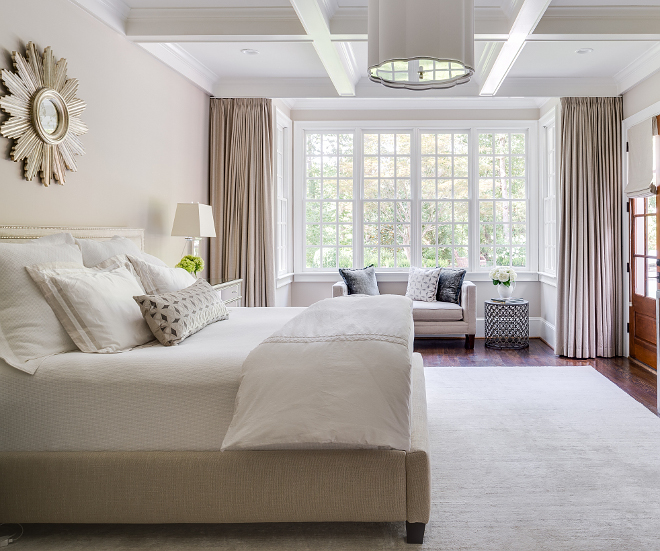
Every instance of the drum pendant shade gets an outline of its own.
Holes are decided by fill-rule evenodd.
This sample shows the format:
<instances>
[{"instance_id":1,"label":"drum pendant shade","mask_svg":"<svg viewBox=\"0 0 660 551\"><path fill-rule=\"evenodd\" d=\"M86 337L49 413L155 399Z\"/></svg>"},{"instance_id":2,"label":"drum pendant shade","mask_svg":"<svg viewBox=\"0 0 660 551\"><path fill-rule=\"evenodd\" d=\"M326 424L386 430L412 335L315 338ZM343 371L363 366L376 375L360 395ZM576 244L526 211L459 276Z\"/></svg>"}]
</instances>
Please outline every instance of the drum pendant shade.
<instances>
[{"instance_id":1,"label":"drum pendant shade","mask_svg":"<svg viewBox=\"0 0 660 551\"><path fill-rule=\"evenodd\" d=\"M474 73L474 0L369 0L368 27L368 59L370 80L389 87L422 90L448 88L468 82Z\"/></svg>"}]
</instances>

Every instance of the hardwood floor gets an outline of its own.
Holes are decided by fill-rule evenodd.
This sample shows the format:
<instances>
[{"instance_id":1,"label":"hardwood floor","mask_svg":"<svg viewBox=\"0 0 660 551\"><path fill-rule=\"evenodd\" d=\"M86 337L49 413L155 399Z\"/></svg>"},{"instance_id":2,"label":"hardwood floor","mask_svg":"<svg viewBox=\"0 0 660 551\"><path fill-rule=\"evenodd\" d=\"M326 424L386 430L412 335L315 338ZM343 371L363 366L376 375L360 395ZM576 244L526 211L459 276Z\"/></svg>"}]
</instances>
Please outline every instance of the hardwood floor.
<instances>
[{"instance_id":1,"label":"hardwood floor","mask_svg":"<svg viewBox=\"0 0 660 551\"><path fill-rule=\"evenodd\" d=\"M424 359L424 365L428 367L439 366L547 366L590 365L658 416L656 392L656 374L623 357L582 360L568 359L554 355L554 350L538 338L530 340L530 348L521 350L494 350L485 348L483 339L476 339L474 350L464 349L464 339L415 339L415 351L421 353Z\"/></svg>"}]
</instances>

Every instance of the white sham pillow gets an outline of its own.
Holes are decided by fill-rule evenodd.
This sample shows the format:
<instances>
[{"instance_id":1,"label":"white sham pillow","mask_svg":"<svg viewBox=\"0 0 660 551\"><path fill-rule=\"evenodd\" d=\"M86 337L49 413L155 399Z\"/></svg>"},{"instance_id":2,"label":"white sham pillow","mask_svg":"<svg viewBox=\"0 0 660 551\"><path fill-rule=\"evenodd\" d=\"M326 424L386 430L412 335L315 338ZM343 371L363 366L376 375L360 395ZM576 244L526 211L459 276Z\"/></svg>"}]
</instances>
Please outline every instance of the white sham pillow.
<instances>
[{"instance_id":1,"label":"white sham pillow","mask_svg":"<svg viewBox=\"0 0 660 551\"><path fill-rule=\"evenodd\" d=\"M45 358L51 355L76 350L75 345L26 271L26 266L48 262L69 262L82 264L81 253L74 240L69 234L58 234L23 243L0 243L0 358L13 367L33 375Z\"/></svg>"},{"instance_id":2,"label":"white sham pillow","mask_svg":"<svg viewBox=\"0 0 660 551\"><path fill-rule=\"evenodd\" d=\"M27 267L28 272L40 289L57 317L75 344L81 351L89 353L115 353L125 351L153 340L153 335L143 318L140 309L132 297L144 293L142 286L131 272L124 265L107 271L100 269L87 269L81 266L56 264L46 264Z\"/></svg>"},{"instance_id":3,"label":"white sham pillow","mask_svg":"<svg viewBox=\"0 0 660 551\"><path fill-rule=\"evenodd\" d=\"M157 266L152 264L132 255L127 255L127 257L135 269L147 295L156 295L178 291L187 287L195 283L196 279L188 272L182 268L173 268Z\"/></svg>"},{"instance_id":4,"label":"white sham pillow","mask_svg":"<svg viewBox=\"0 0 660 551\"><path fill-rule=\"evenodd\" d=\"M87 267L94 267L108 259L117 255L131 255L142 259L152 264L165 267L167 266L163 261L152 255L142 252L136 244L130 239L119 236L115 236L111 239L102 241L89 239L74 239L82 252L83 264Z\"/></svg>"},{"instance_id":5,"label":"white sham pillow","mask_svg":"<svg viewBox=\"0 0 660 551\"><path fill-rule=\"evenodd\" d=\"M436 297L439 279L442 268L429 269L425 269L414 267L410 267L408 277L407 291L405 296L414 300L428 302L433 302L437 300Z\"/></svg>"}]
</instances>

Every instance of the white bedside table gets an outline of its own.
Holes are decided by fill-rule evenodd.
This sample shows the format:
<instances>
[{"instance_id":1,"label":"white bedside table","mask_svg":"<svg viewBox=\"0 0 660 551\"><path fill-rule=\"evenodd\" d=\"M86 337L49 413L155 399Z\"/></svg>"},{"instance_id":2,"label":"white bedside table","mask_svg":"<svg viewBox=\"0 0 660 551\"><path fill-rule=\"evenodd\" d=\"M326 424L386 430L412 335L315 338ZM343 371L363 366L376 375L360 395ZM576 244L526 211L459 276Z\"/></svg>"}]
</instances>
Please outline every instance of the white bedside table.
<instances>
[{"instance_id":1,"label":"white bedside table","mask_svg":"<svg viewBox=\"0 0 660 551\"><path fill-rule=\"evenodd\" d=\"M207 280L212 287L220 293L224 303L228 306L240 307L242 304L242 279L229 280L207 279Z\"/></svg>"}]
</instances>

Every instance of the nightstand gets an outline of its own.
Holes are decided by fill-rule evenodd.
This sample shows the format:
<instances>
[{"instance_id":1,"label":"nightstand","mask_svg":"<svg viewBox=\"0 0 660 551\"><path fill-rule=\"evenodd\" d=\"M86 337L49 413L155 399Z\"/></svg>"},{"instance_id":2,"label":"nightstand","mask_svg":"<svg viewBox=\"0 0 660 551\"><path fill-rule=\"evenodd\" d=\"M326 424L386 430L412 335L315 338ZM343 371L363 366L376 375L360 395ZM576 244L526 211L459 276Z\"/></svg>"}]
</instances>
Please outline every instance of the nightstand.
<instances>
[{"instance_id":1,"label":"nightstand","mask_svg":"<svg viewBox=\"0 0 660 551\"><path fill-rule=\"evenodd\" d=\"M227 306L239 307L242 303L242 279L227 280L211 279L207 279L210 285L221 294L222 299Z\"/></svg>"}]
</instances>

